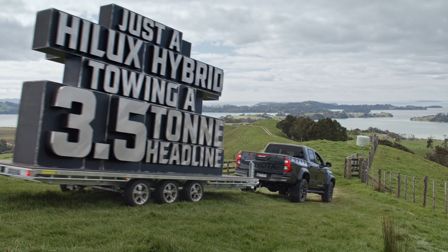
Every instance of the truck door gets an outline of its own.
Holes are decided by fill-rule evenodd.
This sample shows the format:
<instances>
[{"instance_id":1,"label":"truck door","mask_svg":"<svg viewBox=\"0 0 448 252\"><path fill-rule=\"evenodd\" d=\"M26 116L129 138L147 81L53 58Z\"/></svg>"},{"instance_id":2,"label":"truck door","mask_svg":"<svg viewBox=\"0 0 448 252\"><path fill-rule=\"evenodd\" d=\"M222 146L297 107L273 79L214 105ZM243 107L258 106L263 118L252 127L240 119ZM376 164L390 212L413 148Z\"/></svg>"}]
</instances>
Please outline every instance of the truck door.
<instances>
[{"instance_id":1,"label":"truck door","mask_svg":"<svg viewBox=\"0 0 448 252\"><path fill-rule=\"evenodd\" d=\"M314 151L310 149L308 149L307 152L309 160L310 181L310 188L315 188L320 187L321 182L322 178L321 172L321 168L317 160L316 155Z\"/></svg>"},{"instance_id":2,"label":"truck door","mask_svg":"<svg viewBox=\"0 0 448 252\"><path fill-rule=\"evenodd\" d=\"M319 166L319 183L318 183L320 187L323 187L326 183L326 178L325 174L327 167L326 167L324 162L320 155L316 152L315 153L317 163Z\"/></svg>"}]
</instances>

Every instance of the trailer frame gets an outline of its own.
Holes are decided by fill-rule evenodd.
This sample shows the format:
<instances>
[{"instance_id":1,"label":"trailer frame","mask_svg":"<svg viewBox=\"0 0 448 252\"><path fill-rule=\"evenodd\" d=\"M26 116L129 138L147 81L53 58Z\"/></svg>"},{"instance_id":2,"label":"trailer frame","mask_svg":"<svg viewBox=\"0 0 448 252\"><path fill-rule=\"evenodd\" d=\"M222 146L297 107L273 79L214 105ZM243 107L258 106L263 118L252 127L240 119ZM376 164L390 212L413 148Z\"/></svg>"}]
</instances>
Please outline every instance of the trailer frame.
<instances>
[{"instance_id":1,"label":"trailer frame","mask_svg":"<svg viewBox=\"0 0 448 252\"><path fill-rule=\"evenodd\" d=\"M242 176L220 175L198 175L175 173L155 173L133 172L115 172L95 170L81 170L54 168L39 167L10 163L1 162L0 165L0 175L22 180L38 182L63 186L68 186L91 187L98 189L113 191L122 192L128 204L133 205L141 205L139 204L133 204L131 200L126 198L128 187L133 185L135 181L140 181L142 185L148 184L151 191L157 191L160 184L169 181L177 185L177 193L184 189L183 186L196 182L203 186L219 188L254 188L258 186L259 180L254 177L254 173L250 172L248 177ZM167 202L162 199L159 203L173 203Z\"/></svg>"}]
</instances>

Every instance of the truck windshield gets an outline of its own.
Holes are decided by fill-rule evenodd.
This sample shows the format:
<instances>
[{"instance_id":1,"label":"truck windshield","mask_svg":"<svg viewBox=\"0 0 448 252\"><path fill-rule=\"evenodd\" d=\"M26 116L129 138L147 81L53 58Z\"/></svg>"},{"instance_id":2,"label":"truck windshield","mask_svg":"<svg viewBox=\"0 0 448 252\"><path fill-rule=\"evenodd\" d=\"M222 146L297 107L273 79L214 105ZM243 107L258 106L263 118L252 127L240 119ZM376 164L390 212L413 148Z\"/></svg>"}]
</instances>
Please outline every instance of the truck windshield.
<instances>
[{"instance_id":1,"label":"truck windshield","mask_svg":"<svg viewBox=\"0 0 448 252\"><path fill-rule=\"evenodd\" d=\"M302 147L298 146L283 145L275 144L272 144L268 145L265 151L267 153L281 154L295 157L304 159L304 151Z\"/></svg>"}]
</instances>

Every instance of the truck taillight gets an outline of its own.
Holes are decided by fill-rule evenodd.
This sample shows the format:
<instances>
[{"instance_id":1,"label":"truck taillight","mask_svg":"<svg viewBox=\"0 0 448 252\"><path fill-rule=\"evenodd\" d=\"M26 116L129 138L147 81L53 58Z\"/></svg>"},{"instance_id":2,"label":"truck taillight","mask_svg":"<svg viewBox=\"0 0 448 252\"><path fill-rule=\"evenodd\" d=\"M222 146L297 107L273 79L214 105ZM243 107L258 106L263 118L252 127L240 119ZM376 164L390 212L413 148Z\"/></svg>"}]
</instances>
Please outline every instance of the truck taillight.
<instances>
[{"instance_id":1,"label":"truck taillight","mask_svg":"<svg viewBox=\"0 0 448 252\"><path fill-rule=\"evenodd\" d=\"M236 166L238 169L241 163L241 159L242 157L241 152L238 152L236 156Z\"/></svg>"},{"instance_id":2,"label":"truck taillight","mask_svg":"<svg viewBox=\"0 0 448 252\"><path fill-rule=\"evenodd\" d=\"M284 166L283 171L287 173L292 171L291 161L290 160L286 158L284 161Z\"/></svg>"}]
</instances>

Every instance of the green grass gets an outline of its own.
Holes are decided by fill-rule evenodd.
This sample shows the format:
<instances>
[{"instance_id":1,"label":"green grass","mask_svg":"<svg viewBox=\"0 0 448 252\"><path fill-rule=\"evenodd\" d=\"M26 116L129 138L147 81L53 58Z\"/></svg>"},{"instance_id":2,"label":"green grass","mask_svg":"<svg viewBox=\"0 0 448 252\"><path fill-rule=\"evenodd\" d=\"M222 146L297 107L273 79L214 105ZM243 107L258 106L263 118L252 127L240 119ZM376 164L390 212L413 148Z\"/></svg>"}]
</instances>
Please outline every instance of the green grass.
<instances>
[{"instance_id":1,"label":"green grass","mask_svg":"<svg viewBox=\"0 0 448 252\"><path fill-rule=\"evenodd\" d=\"M271 120L267 119L265 120L260 120L253 123L255 125L257 125L262 126L266 128L274 135L282 137L286 137L286 136L280 129L276 127L276 124L280 121L278 120Z\"/></svg>"},{"instance_id":2,"label":"green grass","mask_svg":"<svg viewBox=\"0 0 448 252\"><path fill-rule=\"evenodd\" d=\"M401 144L406 147L413 151L415 153L421 156L422 157L426 157L426 155L427 153L433 151L425 146L427 146L427 139L413 139L411 140L401 140L400 143ZM440 140L433 140L433 147L437 145L440 145L444 142Z\"/></svg>"},{"instance_id":3,"label":"green grass","mask_svg":"<svg viewBox=\"0 0 448 252\"><path fill-rule=\"evenodd\" d=\"M17 128L7 127L0 127L0 139L4 139L5 140L8 142L13 142L13 141L15 137L15 129Z\"/></svg>"},{"instance_id":4,"label":"green grass","mask_svg":"<svg viewBox=\"0 0 448 252\"><path fill-rule=\"evenodd\" d=\"M13 153L3 153L1 154L0 155L0 160L7 160L12 159L13 155Z\"/></svg>"},{"instance_id":5,"label":"green grass","mask_svg":"<svg viewBox=\"0 0 448 252\"><path fill-rule=\"evenodd\" d=\"M144 207L132 208L124 205L119 195L114 193L90 191L75 193L61 193L56 186L22 181L0 177L0 251L124 251L337 251L381 251L383 247L382 222L384 215L394 219L402 239L408 240L410 251L447 251L448 219L440 210L435 212L383 193L379 193L360 183L357 179L347 180L341 178L344 158L354 152L364 152L368 150L359 148L352 142L313 141L304 143L320 151L327 160L332 162L337 179L334 201L330 204L322 203L319 197L311 196L305 204L293 204L275 194L266 192L246 193L235 190L209 190L202 201L198 203L178 202L172 205L160 205L152 203ZM225 144L226 158L234 158L231 154L239 150L261 150L268 141L285 142L294 142L276 135L270 137L258 126L225 126ZM417 156L381 146L375 166L394 168L397 159L407 163L407 167L416 164L428 164ZM433 174L438 174L439 166L427 165Z\"/></svg>"}]
</instances>

